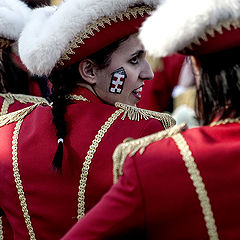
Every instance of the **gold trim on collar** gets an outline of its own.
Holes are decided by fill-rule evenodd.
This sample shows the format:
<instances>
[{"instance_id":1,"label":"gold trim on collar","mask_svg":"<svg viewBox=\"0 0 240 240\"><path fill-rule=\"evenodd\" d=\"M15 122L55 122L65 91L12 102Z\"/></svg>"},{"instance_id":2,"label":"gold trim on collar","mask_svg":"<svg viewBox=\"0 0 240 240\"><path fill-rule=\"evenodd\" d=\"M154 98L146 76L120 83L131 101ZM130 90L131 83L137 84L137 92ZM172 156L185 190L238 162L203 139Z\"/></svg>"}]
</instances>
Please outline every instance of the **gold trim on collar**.
<instances>
[{"instance_id":1,"label":"gold trim on collar","mask_svg":"<svg viewBox=\"0 0 240 240\"><path fill-rule=\"evenodd\" d=\"M125 111L123 116L122 117L123 120L127 117L127 115L130 120L140 121L142 119L148 120L150 118L156 119L160 121L165 129L169 128L175 125L176 123L176 122L170 115L165 113L161 113L144 109L139 108L125 104L117 102L115 105L117 107L124 110Z\"/></svg>"},{"instance_id":2,"label":"gold trim on collar","mask_svg":"<svg viewBox=\"0 0 240 240\"><path fill-rule=\"evenodd\" d=\"M210 126L211 127L220 125L225 124L236 123L240 123L240 117L236 118L229 118L214 122L211 123Z\"/></svg>"},{"instance_id":3,"label":"gold trim on collar","mask_svg":"<svg viewBox=\"0 0 240 240\"><path fill-rule=\"evenodd\" d=\"M66 99L80 101L86 101L91 102L89 100L81 95L68 95L67 94Z\"/></svg>"},{"instance_id":4,"label":"gold trim on collar","mask_svg":"<svg viewBox=\"0 0 240 240\"><path fill-rule=\"evenodd\" d=\"M90 37L95 35L94 31L95 32L100 32L100 28L105 28L107 24L108 25L111 25L112 22L116 22L123 21L124 16L125 17L130 20L131 17L137 18L137 15L140 15L142 18L146 12L149 16L152 10L150 7L142 6L143 7L139 7L129 8L127 11L121 12L114 16L108 17L103 17L99 19L92 24L89 24L86 28L86 30L82 32L73 39L70 43L65 52L58 61L57 66L64 66L64 61L66 61L72 59L68 56L70 55L74 55L75 54L74 49L79 48L83 45L85 44L83 40L90 38Z\"/></svg>"},{"instance_id":5,"label":"gold trim on collar","mask_svg":"<svg viewBox=\"0 0 240 240\"><path fill-rule=\"evenodd\" d=\"M172 136L172 137L180 151L180 153L187 169L194 186L200 202L202 209L206 226L210 240L219 240L217 229L210 202L205 185L198 169L191 151L189 147L189 146L184 138L180 132L179 134Z\"/></svg>"}]
</instances>

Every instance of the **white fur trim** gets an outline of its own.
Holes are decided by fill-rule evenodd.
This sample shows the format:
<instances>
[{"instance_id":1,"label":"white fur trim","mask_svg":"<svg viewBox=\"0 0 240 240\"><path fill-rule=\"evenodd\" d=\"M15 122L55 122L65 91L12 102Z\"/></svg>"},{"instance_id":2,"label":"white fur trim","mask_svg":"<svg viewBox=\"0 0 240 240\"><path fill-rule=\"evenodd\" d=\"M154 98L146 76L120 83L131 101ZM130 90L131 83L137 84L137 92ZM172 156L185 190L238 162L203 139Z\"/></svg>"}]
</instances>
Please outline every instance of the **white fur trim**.
<instances>
[{"instance_id":1,"label":"white fur trim","mask_svg":"<svg viewBox=\"0 0 240 240\"><path fill-rule=\"evenodd\" d=\"M189 45L196 37L200 37L208 26L215 26L220 21L231 19L236 19L240 17L240 0L165 0L163 4L145 21L142 28L141 28L139 37L150 54L156 57L163 57L174 53Z\"/></svg>"},{"instance_id":2,"label":"white fur trim","mask_svg":"<svg viewBox=\"0 0 240 240\"><path fill-rule=\"evenodd\" d=\"M22 61L32 73L39 75L45 74L48 75L54 67L67 47L69 43L76 35L85 30L86 26L101 17L113 15L121 11L125 11L129 7L138 3L143 3L151 6L156 7L160 0L67 0L62 3L54 14L46 16L43 9L34 10L31 20L24 29L19 40L19 53Z\"/></svg>"},{"instance_id":3,"label":"white fur trim","mask_svg":"<svg viewBox=\"0 0 240 240\"><path fill-rule=\"evenodd\" d=\"M25 23L30 15L32 10L24 3L22 1L18 0L0 0L0 37L3 37L10 40L17 40L23 28Z\"/></svg>"}]
</instances>

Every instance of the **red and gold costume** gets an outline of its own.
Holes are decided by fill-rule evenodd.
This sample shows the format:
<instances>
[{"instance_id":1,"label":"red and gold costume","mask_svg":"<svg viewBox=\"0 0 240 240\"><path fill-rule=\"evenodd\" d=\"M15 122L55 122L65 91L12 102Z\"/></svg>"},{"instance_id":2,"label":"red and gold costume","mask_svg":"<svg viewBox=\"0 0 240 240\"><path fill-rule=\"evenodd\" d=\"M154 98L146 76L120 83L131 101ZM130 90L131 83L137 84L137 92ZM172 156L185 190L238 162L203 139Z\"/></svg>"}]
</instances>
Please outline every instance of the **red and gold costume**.
<instances>
[{"instance_id":1,"label":"red and gold costume","mask_svg":"<svg viewBox=\"0 0 240 240\"><path fill-rule=\"evenodd\" d=\"M1 148L0 157L0 207L6 216L12 228L15 239L58 239L63 236L78 219L98 202L103 194L109 189L113 182L113 164L112 155L116 146L128 137L138 138L169 127L175 123L169 115L143 110L123 104L116 104L116 107L101 103L99 99L88 90L81 88L67 98L74 100L73 104L68 105L65 117L67 124L67 135L63 142L64 154L61 174L52 169L52 162L57 146L56 130L52 122L51 106L33 105L17 112L2 116L0 122L4 126L0 128L0 144Z\"/></svg>"},{"instance_id":2,"label":"red and gold costume","mask_svg":"<svg viewBox=\"0 0 240 240\"><path fill-rule=\"evenodd\" d=\"M122 144L117 148L115 155L120 157L120 163L131 148L132 156L127 158L123 170L123 175L119 180L94 208L82 219L75 225L63 239L85 239L147 239L151 240L168 239L192 239L197 240L210 239L235 240L240 239L240 227L239 222L240 210L239 206L240 198L239 190L240 182L240 164L239 160L240 148L240 120L238 119L179 132L181 127L177 127L128 143L133 146ZM167 135L166 139L158 140Z\"/></svg>"},{"instance_id":3,"label":"red and gold costume","mask_svg":"<svg viewBox=\"0 0 240 240\"><path fill-rule=\"evenodd\" d=\"M48 102L45 98L33 96L20 94L4 93L0 93L0 116L4 115L5 114L19 110L37 103L39 104L43 103L48 104Z\"/></svg>"}]
</instances>

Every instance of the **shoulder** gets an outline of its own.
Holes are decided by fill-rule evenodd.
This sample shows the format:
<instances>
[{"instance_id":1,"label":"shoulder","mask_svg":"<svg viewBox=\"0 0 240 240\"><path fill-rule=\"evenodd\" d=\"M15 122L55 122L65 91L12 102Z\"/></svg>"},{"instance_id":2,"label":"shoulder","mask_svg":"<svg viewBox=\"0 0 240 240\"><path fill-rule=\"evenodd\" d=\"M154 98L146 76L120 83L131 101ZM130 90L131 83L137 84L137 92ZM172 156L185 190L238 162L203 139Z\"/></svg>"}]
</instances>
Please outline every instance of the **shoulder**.
<instances>
[{"instance_id":1,"label":"shoulder","mask_svg":"<svg viewBox=\"0 0 240 240\"><path fill-rule=\"evenodd\" d=\"M116 104L115 102L115 107L116 107L123 112L122 119L125 119L126 117L133 121L139 121L145 119L143 120L154 119L159 120L162 124L164 128L165 129L169 128L175 125L176 123L176 122L169 114L165 113L161 113L149 110L143 109L125 104L117 102Z\"/></svg>"},{"instance_id":2,"label":"shoulder","mask_svg":"<svg viewBox=\"0 0 240 240\"><path fill-rule=\"evenodd\" d=\"M27 116L35 109L39 106L41 105L45 106L49 106L47 103L47 105L43 103L37 103L27 107L26 107L17 111L12 112L4 115L0 116L0 127L2 127L9 124L23 120Z\"/></svg>"},{"instance_id":3,"label":"shoulder","mask_svg":"<svg viewBox=\"0 0 240 240\"><path fill-rule=\"evenodd\" d=\"M4 93L0 93L0 102L2 106L1 107L0 112L0 116L6 114L10 112L15 111L28 106L32 104L44 104L48 105L49 104L47 100L41 97L34 96L21 94ZM11 111L10 108L10 104L11 106ZM26 105L26 106L23 105L27 104Z\"/></svg>"},{"instance_id":4,"label":"shoulder","mask_svg":"<svg viewBox=\"0 0 240 240\"><path fill-rule=\"evenodd\" d=\"M118 181L118 176L122 174L122 170L125 160L128 155L131 156L135 155L138 151L141 155L149 145L163 139L176 136L177 134L182 132L186 127L186 125L185 124L181 124L170 128L163 131L158 132L145 137L134 140L130 140L118 145L113 154L113 162L114 182Z\"/></svg>"}]
</instances>

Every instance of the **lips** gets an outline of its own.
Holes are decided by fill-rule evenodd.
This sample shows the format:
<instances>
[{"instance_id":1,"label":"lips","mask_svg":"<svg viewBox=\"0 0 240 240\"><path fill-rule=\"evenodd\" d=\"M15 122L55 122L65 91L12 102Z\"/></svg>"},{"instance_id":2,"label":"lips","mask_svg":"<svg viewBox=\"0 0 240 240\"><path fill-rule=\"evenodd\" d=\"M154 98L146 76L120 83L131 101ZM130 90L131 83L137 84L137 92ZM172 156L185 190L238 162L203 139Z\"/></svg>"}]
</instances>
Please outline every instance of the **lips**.
<instances>
[{"instance_id":1,"label":"lips","mask_svg":"<svg viewBox=\"0 0 240 240\"><path fill-rule=\"evenodd\" d=\"M143 85L138 88L132 91L133 95L139 100L141 99L142 89L143 91Z\"/></svg>"}]
</instances>

